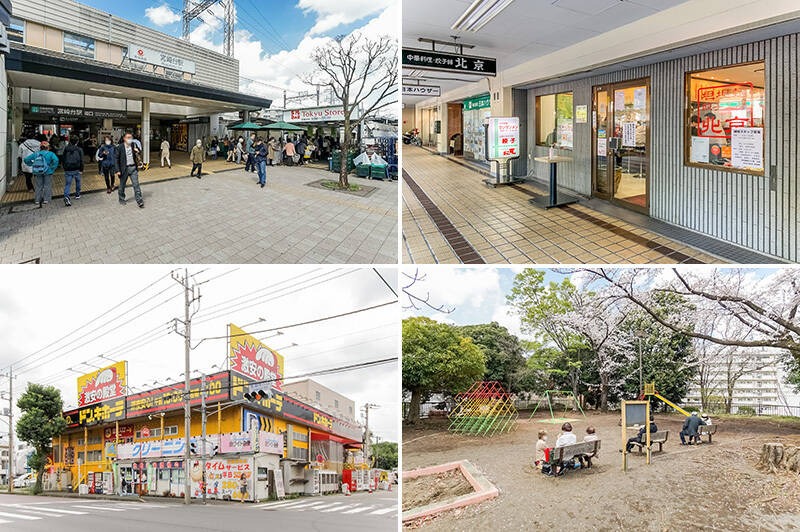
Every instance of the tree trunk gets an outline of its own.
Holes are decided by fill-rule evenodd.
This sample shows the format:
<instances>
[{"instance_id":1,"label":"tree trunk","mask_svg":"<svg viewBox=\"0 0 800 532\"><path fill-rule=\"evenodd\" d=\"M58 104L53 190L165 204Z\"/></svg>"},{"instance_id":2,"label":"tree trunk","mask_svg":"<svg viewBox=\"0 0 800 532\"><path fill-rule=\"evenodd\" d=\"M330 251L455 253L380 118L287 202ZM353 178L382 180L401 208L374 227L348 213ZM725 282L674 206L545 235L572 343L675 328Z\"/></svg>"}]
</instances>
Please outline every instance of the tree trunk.
<instances>
[{"instance_id":1,"label":"tree trunk","mask_svg":"<svg viewBox=\"0 0 800 532\"><path fill-rule=\"evenodd\" d=\"M773 473L782 468L785 457L784 448L783 444L779 443L765 443L762 447L761 455L758 462L757 467L759 468Z\"/></svg>"},{"instance_id":2,"label":"tree trunk","mask_svg":"<svg viewBox=\"0 0 800 532\"><path fill-rule=\"evenodd\" d=\"M608 411L608 385L602 383L601 388L601 394L600 403L601 411L605 413Z\"/></svg>"},{"instance_id":3,"label":"tree trunk","mask_svg":"<svg viewBox=\"0 0 800 532\"><path fill-rule=\"evenodd\" d=\"M412 390L411 399L409 407L408 419L407 419L409 423L414 424L418 422L420 418L421 391L417 390Z\"/></svg>"},{"instance_id":4,"label":"tree trunk","mask_svg":"<svg viewBox=\"0 0 800 532\"><path fill-rule=\"evenodd\" d=\"M42 469L37 470L36 481L33 492L35 493L33 494L38 494L42 492L42 481L44 470L44 468L40 468Z\"/></svg>"},{"instance_id":5,"label":"tree trunk","mask_svg":"<svg viewBox=\"0 0 800 532\"><path fill-rule=\"evenodd\" d=\"M339 181L339 185L340 189L349 189L348 173L348 165L347 160L350 149L351 142L350 123L349 114L348 116L347 109L348 103L344 102L345 115L344 126L344 134L343 141L341 145L341 163Z\"/></svg>"}]
</instances>

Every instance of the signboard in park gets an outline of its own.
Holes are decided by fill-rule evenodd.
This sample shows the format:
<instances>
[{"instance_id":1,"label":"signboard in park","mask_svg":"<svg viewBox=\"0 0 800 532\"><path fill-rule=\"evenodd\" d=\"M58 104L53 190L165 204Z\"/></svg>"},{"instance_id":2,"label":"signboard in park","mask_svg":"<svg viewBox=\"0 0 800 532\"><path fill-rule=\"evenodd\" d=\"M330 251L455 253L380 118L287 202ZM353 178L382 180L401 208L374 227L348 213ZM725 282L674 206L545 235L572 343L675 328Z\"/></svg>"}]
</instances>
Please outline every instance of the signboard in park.
<instances>
[{"instance_id":1,"label":"signboard in park","mask_svg":"<svg viewBox=\"0 0 800 532\"><path fill-rule=\"evenodd\" d=\"M488 120L487 133L487 159L499 160L516 158L520 156L519 149L519 138L520 126L518 117L490 117Z\"/></svg>"},{"instance_id":2,"label":"signboard in park","mask_svg":"<svg viewBox=\"0 0 800 532\"><path fill-rule=\"evenodd\" d=\"M428 50L423 50L404 47L402 51L402 66L406 67L427 70L434 70L454 73L471 74L483 76L497 76L497 62L496 58L473 56Z\"/></svg>"},{"instance_id":3,"label":"signboard in park","mask_svg":"<svg viewBox=\"0 0 800 532\"><path fill-rule=\"evenodd\" d=\"M436 97L441 96L441 89L439 86L417 85L402 85L402 96L426 96Z\"/></svg>"}]
</instances>

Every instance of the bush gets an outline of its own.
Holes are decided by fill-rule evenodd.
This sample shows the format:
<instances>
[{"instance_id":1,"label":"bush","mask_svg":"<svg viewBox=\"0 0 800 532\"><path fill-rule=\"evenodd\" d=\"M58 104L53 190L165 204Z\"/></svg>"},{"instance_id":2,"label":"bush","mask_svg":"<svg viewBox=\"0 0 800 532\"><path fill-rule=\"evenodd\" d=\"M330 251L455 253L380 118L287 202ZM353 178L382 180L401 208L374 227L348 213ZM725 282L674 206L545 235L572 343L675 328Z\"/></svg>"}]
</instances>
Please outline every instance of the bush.
<instances>
[{"instance_id":1,"label":"bush","mask_svg":"<svg viewBox=\"0 0 800 532\"><path fill-rule=\"evenodd\" d=\"M754 408L750 406L741 406L737 408L737 412L735 412L739 415L751 416L755 416L756 412Z\"/></svg>"}]
</instances>

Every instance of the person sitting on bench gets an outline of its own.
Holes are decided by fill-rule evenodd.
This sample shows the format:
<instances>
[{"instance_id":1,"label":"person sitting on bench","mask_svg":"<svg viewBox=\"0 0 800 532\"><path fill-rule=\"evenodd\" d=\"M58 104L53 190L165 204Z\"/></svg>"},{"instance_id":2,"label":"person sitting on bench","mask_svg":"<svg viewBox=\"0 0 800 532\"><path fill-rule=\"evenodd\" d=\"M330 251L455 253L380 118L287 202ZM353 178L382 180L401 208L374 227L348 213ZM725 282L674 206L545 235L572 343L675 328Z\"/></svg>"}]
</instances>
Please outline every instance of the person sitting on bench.
<instances>
[{"instance_id":1,"label":"person sitting on bench","mask_svg":"<svg viewBox=\"0 0 800 532\"><path fill-rule=\"evenodd\" d=\"M599 440L595 432L595 428L592 426L588 426L586 429L586 434L583 441L588 442ZM577 455L580 462L581 468L586 467L591 467L592 463L591 461L592 457L588 455ZM596 459L600 454L595 454Z\"/></svg>"},{"instance_id":2,"label":"person sitting on bench","mask_svg":"<svg viewBox=\"0 0 800 532\"><path fill-rule=\"evenodd\" d=\"M556 442L556 447L561 447L577 443L577 439L575 435L572 431L572 427L569 422L565 422L561 427L562 433L559 437Z\"/></svg>"},{"instance_id":3,"label":"person sitting on bench","mask_svg":"<svg viewBox=\"0 0 800 532\"><path fill-rule=\"evenodd\" d=\"M629 439L626 445L626 452L630 454L633 445L637 443L641 445L646 437L646 432L647 430L646 426L642 426L639 430L636 436ZM657 425L654 421L653 415L651 413L650 418L650 433L652 434L658 431Z\"/></svg>"},{"instance_id":4,"label":"person sitting on bench","mask_svg":"<svg viewBox=\"0 0 800 532\"><path fill-rule=\"evenodd\" d=\"M692 445L694 440L700 442L700 437L698 431L698 427L702 425L706 425L705 421L699 417L696 411L692 411L691 415L684 422L682 430L679 434L681 441L681 445L687 445L686 437L690 438L689 439L688 445Z\"/></svg>"}]
</instances>

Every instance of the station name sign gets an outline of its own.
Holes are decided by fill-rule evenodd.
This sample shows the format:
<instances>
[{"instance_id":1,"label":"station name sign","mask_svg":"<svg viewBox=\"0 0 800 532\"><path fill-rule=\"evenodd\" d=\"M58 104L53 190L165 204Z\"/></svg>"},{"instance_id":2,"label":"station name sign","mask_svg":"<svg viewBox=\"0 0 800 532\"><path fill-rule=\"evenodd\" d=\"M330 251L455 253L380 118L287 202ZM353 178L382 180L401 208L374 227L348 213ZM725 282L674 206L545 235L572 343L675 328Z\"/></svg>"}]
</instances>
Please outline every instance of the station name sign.
<instances>
[{"instance_id":1,"label":"station name sign","mask_svg":"<svg viewBox=\"0 0 800 532\"><path fill-rule=\"evenodd\" d=\"M57 119L85 118L92 119L124 119L128 117L125 111L99 109L89 109L76 107L37 105L31 105L28 111L31 114L48 116Z\"/></svg>"},{"instance_id":2,"label":"station name sign","mask_svg":"<svg viewBox=\"0 0 800 532\"><path fill-rule=\"evenodd\" d=\"M482 57L427 50L422 50L411 48L402 48L402 66L426 70L433 70L485 76L497 76L497 58Z\"/></svg>"},{"instance_id":3,"label":"station name sign","mask_svg":"<svg viewBox=\"0 0 800 532\"><path fill-rule=\"evenodd\" d=\"M162 67L190 74L195 74L196 68L195 62L175 56L159 51L149 49L133 44L129 44L127 50L127 57L131 60Z\"/></svg>"},{"instance_id":4,"label":"station name sign","mask_svg":"<svg viewBox=\"0 0 800 532\"><path fill-rule=\"evenodd\" d=\"M441 96L441 89L439 86L417 85L402 85L402 96L427 96L436 97Z\"/></svg>"}]
</instances>

